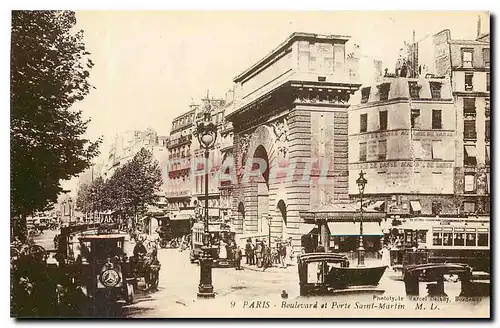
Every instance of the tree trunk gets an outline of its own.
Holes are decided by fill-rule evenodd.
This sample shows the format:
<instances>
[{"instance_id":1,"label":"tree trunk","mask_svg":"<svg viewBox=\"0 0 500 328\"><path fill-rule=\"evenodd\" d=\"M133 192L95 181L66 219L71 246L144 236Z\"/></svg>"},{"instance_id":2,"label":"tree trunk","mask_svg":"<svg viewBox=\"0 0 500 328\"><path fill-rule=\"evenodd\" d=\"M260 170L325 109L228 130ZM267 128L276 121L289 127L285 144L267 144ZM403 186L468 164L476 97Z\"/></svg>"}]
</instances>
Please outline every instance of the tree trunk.
<instances>
[{"instance_id":1,"label":"tree trunk","mask_svg":"<svg viewBox=\"0 0 500 328\"><path fill-rule=\"evenodd\" d=\"M132 228L135 233L136 228L137 216L137 208L138 207L134 206L134 215L132 221Z\"/></svg>"}]
</instances>

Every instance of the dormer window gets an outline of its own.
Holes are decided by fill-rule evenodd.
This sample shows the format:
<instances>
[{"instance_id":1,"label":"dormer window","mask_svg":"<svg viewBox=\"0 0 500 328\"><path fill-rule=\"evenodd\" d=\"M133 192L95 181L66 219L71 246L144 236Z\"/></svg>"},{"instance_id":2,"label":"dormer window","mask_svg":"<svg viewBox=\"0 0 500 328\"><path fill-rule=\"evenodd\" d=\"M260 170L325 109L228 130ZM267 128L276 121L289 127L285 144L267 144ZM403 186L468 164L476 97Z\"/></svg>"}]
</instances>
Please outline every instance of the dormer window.
<instances>
[{"instance_id":1,"label":"dormer window","mask_svg":"<svg viewBox=\"0 0 500 328\"><path fill-rule=\"evenodd\" d=\"M379 92L379 99L380 101L384 101L388 100L388 98L390 87L390 83L383 83L378 86Z\"/></svg>"},{"instance_id":2,"label":"dormer window","mask_svg":"<svg viewBox=\"0 0 500 328\"><path fill-rule=\"evenodd\" d=\"M441 82L430 82L430 86L431 94L432 99L440 99L441 97L441 89L442 85Z\"/></svg>"},{"instance_id":3,"label":"dormer window","mask_svg":"<svg viewBox=\"0 0 500 328\"><path fill-rule=\"evenodd\" d=\"M420 92L421 86L415 81L411 81L409 82L408 82L410 97L413 99L419 99L420 97Z\"/></svg>"},{"instance_id":4,"label":"dormer window","mask_svg":"<svg viewBox=\"0 0 500 328\"><path fill-rule=\"evenodd\" d=\"M362 96L361 99L361 103L365 103L368 102L369 97L370 93L371 87L364 87L366 88L362 88L361 91Z\"/></svg>"},{"instance_id":5,"label":"dormer window","mask_svg":"<svg viewBox=\"0 0 500 328\"><path fill-rule=\"evenodd\" d=\"M473 49L462 49L462 67L465 68L472 68L473 66Z\"/></svg>"}]
</instances>

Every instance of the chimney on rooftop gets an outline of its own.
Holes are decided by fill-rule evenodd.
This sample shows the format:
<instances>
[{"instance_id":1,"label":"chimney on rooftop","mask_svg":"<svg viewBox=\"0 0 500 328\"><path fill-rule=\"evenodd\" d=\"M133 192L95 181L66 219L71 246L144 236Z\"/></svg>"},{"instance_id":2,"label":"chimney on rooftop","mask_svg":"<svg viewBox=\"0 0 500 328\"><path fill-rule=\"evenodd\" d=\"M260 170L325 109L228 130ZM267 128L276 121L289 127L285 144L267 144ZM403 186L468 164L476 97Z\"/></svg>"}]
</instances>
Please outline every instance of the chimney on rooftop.
<instances>
[{"instance_id":1,"label":"chimney on rooftop","mask_svg":"<svg viewBox=\"0 0 500 328\"><path fill-rule=\"evenodd\" d=\"M477 37L478 39L481 35L481 18L482 17L478 16L477 27Z\"/></svg>"}]
</instances>

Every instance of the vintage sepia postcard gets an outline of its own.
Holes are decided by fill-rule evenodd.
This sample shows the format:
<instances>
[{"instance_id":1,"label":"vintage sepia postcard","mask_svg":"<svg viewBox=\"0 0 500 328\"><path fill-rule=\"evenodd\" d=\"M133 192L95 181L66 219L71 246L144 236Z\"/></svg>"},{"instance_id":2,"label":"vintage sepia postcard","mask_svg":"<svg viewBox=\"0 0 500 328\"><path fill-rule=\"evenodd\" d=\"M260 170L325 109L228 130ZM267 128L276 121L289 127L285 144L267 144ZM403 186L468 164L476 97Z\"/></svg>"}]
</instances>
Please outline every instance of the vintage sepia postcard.
<instances>
[{"instance_id":1,"label":"vintage sepia postcard","mask_svg":"<svg viewBox=\"0 0 500 328\"><path fill-rule=\"evenodd\" d=\"M11 255L11 318L490 318L491 229L490 224L490 12L385 11L11 11L10 131L11 153L10 215Z\"/></svg>"}]
</instances>

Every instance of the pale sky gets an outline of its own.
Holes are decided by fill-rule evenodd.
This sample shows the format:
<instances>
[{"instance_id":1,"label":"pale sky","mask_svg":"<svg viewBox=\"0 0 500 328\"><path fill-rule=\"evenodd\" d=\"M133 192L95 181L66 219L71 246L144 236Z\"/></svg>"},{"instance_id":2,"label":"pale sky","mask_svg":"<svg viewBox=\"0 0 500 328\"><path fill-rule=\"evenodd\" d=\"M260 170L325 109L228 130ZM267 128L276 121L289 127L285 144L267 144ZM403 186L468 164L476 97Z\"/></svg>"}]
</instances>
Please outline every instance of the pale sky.
<instances>
[{"instance_id":1,"label":"pale sky","mask_svg":"<svg viewBox=\"0 0 500 328\"><path fill-rule=\"evenodd\" d=\"M411 41L413 29L417 40L445 29L451 29L452 39L475 39L478 15L482 16L482 32L489 31L489 18L487 13L469 12L399 12L325 11L321 12L303 11L232 12L225 11L77 11L77 27L84 30L86 46L95 64L90 76L90 82L96 87L77 107L83 110L85 116L92 118L87 134L93 139L104 134L105 142L101 150L106 155L108 145L113 136L130 129L145 129L150 126L161 135L168 135L173 118L187 110L192 98L198 102L210 89L210 95L224 97L226 91L232 87L232 79L280 44L293 32L308 32L322 34L336 34L352 36L350 42L359 44L363 55L373 57L383 61L383 66L392 71L404 41Z\"/></svg>"}]
</instances>

